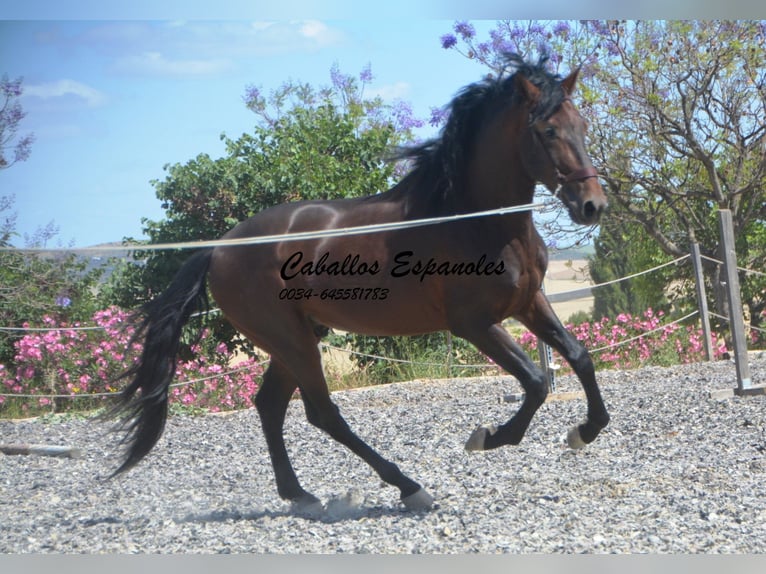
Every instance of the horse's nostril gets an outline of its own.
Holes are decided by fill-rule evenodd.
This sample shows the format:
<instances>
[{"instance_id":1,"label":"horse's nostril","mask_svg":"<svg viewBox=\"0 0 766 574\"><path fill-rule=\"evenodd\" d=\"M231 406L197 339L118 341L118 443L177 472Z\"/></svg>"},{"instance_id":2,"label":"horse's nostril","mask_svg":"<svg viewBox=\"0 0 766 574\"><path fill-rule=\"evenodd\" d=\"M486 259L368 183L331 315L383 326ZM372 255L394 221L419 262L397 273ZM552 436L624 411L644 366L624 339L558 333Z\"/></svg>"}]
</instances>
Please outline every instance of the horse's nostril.
<instances>
[{"instance_id":1,"label":"horse's nostril","mask_svg":"<svg viewBox=\"0 0 766 574\"><path fill-rule=\"evenodd\" d=\"M599 211L595 205L593 201L586 201L583 206L583 214L587 220L591 220Z\"/></svg>"}]
</instances>

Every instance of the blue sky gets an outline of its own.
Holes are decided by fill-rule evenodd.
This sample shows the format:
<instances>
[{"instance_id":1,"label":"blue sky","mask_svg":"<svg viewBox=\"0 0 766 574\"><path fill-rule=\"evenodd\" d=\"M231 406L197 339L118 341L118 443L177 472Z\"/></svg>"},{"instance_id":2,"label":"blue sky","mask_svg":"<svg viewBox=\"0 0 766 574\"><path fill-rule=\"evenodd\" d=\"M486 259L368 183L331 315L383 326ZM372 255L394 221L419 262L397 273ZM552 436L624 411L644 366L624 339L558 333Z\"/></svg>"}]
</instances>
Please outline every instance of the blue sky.
<instances>
[{"instance_id":1,"label":"blue sky","mask_svg":"<svg viewBox=\"0 0 766 574\"><path fill-rule=\"evenodd\" d=\"M0 74L24 78L23 106L27 114L20 133L33 132L36 138L29 160L0 172L0 195L15 195L19 232L28 234L52 221L61 229L55 243L82 246L118 241L128 236L141 238L141 218L160 219L163 214L149 180L164 178L163 165L187 161L202 152L218 158L223 152L220 133L234 138L252 129L257 118L242 105L246 85L257 85L267 92L289 79L305 81L316 86L330 84L329 69L336 61L343 73L357 74L369 63L375 76L369 89L385 97L410 101L417 116L428 118L430 106L444 106L461 87L480 78L486 70L453 51L442 50L439 39L463 13L450 2L420 4L420 8L438 17L400 17L416 13L395 10L409 4L390 0L382 18L379 10L361 9L357 1L348 18L337 19L336 1L317 11L314 3L298 3L304 8L292 16L270 8L245 14L223 10L228 4L219 4L217 14L230 19L209 19L211 4L184 3L181 12L136 0L132 11L116 13L88 0L72 11L71 3L29 0L21 6L0 9L0 49ZM557 8L564 17L573 4L553 1L539 4ZM492 20L473 22L480 34L494 25ZM494 8L497 17L509 16Z\"/></svg>"},{"instance_id":2,"label":"blue sky","mask_svg":"<svg viewBox=\"0 0 766 574\"><path fill-rule=\"evenodd\" d=\"M336 61L344 73L358 74L369 62L374 78L368 90L389 98L402 98L412 103L415 113L427 119L430 107L446 104L460 87L480 78L485 69L440 46L439 36L451 30L452 20L404 21L340 21L298 20L269 23L256 21L54 21L0 22L0 73L24 77L23 107L27 113L20 132L33 132L36 138L30 158L0 173L0 195L15 194L19 232L29 233L53 220L60 229L58 239L65 244L88 245L141 236L141 218L159 219L163 215L149 180L164 178L163 165L186 161L203 152L218 158L223 152L222 131L232 138L252 129L257 117L242 104L246 85L255 84L267 91L291 78L319 85L330 84L329 67Z\"/></svg>"}]
</instances>

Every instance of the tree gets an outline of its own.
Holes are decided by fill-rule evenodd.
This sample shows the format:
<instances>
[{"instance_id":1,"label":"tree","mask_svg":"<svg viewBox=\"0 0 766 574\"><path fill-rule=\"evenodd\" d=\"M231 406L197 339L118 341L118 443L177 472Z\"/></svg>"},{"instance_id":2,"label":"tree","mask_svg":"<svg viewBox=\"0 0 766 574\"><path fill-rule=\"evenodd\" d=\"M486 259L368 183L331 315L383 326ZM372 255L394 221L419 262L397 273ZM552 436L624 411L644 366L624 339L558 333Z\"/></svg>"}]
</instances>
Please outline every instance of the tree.
<instances>
[{"instance_id":1,"label":"tree","mask_svg":"<svg viewBox=\"0 0 766 574\"><path fill-rule=\"evenodd\" d=\"M640 225L646 237L652 239L668 257L687 255L691 241L698 242L704 255L717 258L720 247L716 213L719 207L732 210L740 265L762 270L766 256L760 241L766 224L766 123L766 23L755 21L590 21L582 22L501 22L490 32L488 41L479 41L471 24L457 22L452 33L442 36L442 45L496 69L500 51L511 50L526 54L548 52L554 69L582 66L578 103L584 116L590 121L590 152L609 194L612 208L608 216L619 223ZM762 319L766 283L762 276L751 275L743 279L743 296L755 323ZM727 315L726 299L718 289L714 301L719 314ZM713 286L720 286L718 266L710 268ZM693 301L691 286L683 296Z\"/></svg>"},{"instance_id":2,"label":"tree","mask_svg":"<svg viewBox=\"0 0 766 574\"><path fill-rule=\"evenodd\" d=\"M0 169L5 169L18 162L27 160L29 156L34 137L31 133L19 138L18 134L19 126L26 114L18 100L23 92L22 83L24 78L18 78L14 80L9 80L8 75L4 74L0 79Z\"/></svg>"},{"instance_id":3,"label":"tree","mask_svg":"<svg viewBox=\"0 0 766 574\"><path fill-rule=\"evenodd\" d=\"M592 280L597 284L608 283L638 271L653 268L664 262L668 258L655 242L644 241L645 235L643 227L635 223L620 222L607 218L602 224L598 235L594 240L594 254L589 257L589 267ZM656 310L670 311L670 302L665 288L677 276L677 271L673 266L625 281L603 285L595 293L594 300L593 319L597 320L618 316L621 312L639 316L649 308Z\"/></svg>"}]
</instances>

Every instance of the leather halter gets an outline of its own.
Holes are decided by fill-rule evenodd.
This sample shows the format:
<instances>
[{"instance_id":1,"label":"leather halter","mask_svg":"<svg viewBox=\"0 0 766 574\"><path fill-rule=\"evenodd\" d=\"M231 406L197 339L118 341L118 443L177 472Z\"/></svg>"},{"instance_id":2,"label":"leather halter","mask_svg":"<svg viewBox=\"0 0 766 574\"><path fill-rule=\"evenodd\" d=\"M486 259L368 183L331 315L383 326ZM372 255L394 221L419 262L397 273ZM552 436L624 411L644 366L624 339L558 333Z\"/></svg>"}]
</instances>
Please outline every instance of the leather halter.
<instances>
[{"instance_id":1,"label":"leather halter","mask_svg":"<svg viewBox=\"0 0 766 574\"><path fill-rule=\"evenodd\" d=\"M533 131L538 140L538 142L546 153L548 157L553 165L556 174L557 180L560 185L578 181L582 181L599 176L597 170L592 166L575 170L567 174L562 174L544 142L542 140L537 132ZM567 101L572 101L568 96L562 100L562 104Z\"/></svg>"},{"instance_id":2,"label":"leather halter","mask_svg":"<svg viewBox=\"0 0 766 574\"><path fill-rule=\"evenodd\" d=\"M561 185L575 181L583 181L590 178L597 177L599 175L596 169L593 166L576 170L566 175L561 174L561 173L556 166L557 180Z\"/></svg>"}]
</instances>

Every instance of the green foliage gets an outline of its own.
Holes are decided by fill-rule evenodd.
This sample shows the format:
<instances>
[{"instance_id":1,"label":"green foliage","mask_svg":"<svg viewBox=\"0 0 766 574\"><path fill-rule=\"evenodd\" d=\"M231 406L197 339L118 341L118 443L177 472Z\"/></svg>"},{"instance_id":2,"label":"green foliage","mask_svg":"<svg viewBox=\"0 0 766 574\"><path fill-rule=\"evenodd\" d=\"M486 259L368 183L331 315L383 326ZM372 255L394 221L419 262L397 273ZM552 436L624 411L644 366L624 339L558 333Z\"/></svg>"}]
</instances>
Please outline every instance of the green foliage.
<instances>
[{"instance_id":1,"label":"green foliage","mask_svg":"<svg viewBox=\"0 0 766 574\"><path fill-rule=\"evenodd\" d=\"M435 332L430 334L408 337L380 337L349 334L332 336L330 340L331 344L342 347L350 346L357 354L352 355L353 361L370 384L378 384L427 378L428 379L467 376L477 376L486 370L494 371L491 366L481 369L466 365L489 365L488 359L468 342L456 337L451 337L445 332Z\"/></svg>"},{"instance_id":2,"label":"green foliage","mask_svg":"<svg viewBox=\"0 0 766 574\"><path fill-rule=\"evenodd\" d=\"M0 327L21 327L25 325L40 327L45 316L51 316L70 323L86 320L98 306L92 295L104 270L98 268L88 269L88 261L73 254L54 253L33 255L12 251L0 251ZM16 217L12 210L14 199L8 196L0 198L0 246L9 246L12 238L18 235L15 228ZM13 344L25 334L20 331L0 331L0 364L12 363L15 353ZM57 229L52 224L40 229L26 241L28 247L43 247L57 235Z\"/></svg>"},{"instance_id":3,"label":"green foliage","mask_svg":"<svg viewBox=\"0 0 766 574\"><path fill-rule=\"evenodd\" d=\"M665 262L668 258L654 242L644 241L645 234L642 227L633 223L608 219L601 226L599 235L594 241L594 253L589 259L589 267L591 278L595 284L601 284L652 268ZM597 320L625 313L637 315L649 308L667 311L669 304L666 288L670 281L680 278L678 269L672 266L621 282L602 286L594 291L594 307L593 318Z\"/></svg>"}]
</instances>

